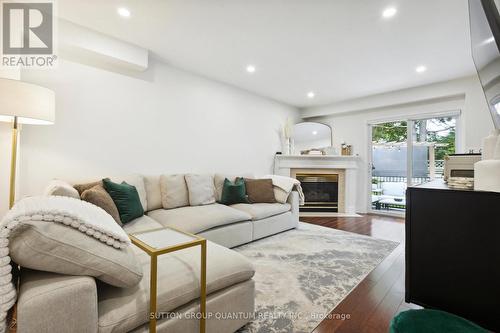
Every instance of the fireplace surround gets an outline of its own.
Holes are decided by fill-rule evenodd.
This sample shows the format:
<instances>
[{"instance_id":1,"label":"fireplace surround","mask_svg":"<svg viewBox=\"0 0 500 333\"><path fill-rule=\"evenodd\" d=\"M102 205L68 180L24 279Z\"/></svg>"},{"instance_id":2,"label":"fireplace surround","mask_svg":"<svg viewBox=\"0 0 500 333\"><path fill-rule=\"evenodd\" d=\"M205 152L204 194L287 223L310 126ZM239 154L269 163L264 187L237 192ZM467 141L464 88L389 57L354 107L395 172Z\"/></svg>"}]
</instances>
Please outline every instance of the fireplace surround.
<instances>
[{"instance_id":1,"label":"fireplace surround","mask_svg":"<svg viewBox=\"0 0 500 333\"><path fill-rule=\"evenodd\" d=\"M356 205L358 193L357 188L357 172L361 162L360 156L338 156L326 155L322 156L300 155L275 155L274 174L296 178L298 174L315 175L313 176L324 175L337 175L338 179L338 195L337 212L321 210L312 211L314 212L301 210L301 215L306 216L333 216L337 214L345 214L352 215L356 214Z\"/></svg>"}]
</instances>

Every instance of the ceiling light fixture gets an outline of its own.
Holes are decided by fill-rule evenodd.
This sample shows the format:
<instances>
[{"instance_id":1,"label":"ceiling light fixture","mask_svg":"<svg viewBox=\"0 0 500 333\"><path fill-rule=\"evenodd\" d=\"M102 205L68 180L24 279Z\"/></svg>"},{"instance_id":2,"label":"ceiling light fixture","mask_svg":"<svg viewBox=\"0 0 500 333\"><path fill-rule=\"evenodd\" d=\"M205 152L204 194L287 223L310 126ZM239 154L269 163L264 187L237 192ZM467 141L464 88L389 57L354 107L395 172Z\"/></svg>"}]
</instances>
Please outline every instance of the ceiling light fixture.
<instances>
[{"instance_id":1,"label":"ceiling light fixture","mask_svg":"<svg viewBox=\"0 0 500 333\"><path fill-rule=\"evenodd\" d=\"M249 73L254 73L256 71L256 67L253 65L247 65L246 70Z\"/></svg>"},{"instance_id":2,"label":"ceiling light fixture","mask_svg":"<svg viewBox=\"0 0 500 333\"><path fill-rule=\"evenodd\" d=\"M130 12L127 8L121 7L120 9L119 7L117 11L120 16L125 17L130 17L131 13Z\"/></svg>"},{"instance_id":3,"label":"ceiling light fixture","mask_svg":"<svg viewBox=\"0 0 500 333\"><path fill-rule=\"evenodd\" d=\"M422 73L426 71L427 71L427 67L423 65L419 65L421 66L416 67L415 71L418 73Z\"/></svg>"},{"instance_id":4,"label":"ceiling light fixture","mask_svg":"<svg viewBox=\"0 0 500 333\"><path fill-rule=\"evenodd\" d=\"M383 10L382 15L384 18L390 18L395 16L397 12L397 9L394 7L389 7Z\"/></svg>"},{"instance_id":5,"label":"ceiling light fixture","mask_svg":"<svg viewBox=\"0 0 500 333\"><path fill-rule=\"evenodd\" d=\"M311 99L315 97L315 93L312 91L311 91L307 93L307 97Z\"/></svg>"},{"instance_id":6,"label":"ceiling light fixture","mask_svg":"<svg viewBox=\"0 0 500 333\"><path fill-rule=\"evenodd\" d=\"M317 135L319 133L317 131L313 131L312 133L313 135Z\"/></svg>"}]
</instances>

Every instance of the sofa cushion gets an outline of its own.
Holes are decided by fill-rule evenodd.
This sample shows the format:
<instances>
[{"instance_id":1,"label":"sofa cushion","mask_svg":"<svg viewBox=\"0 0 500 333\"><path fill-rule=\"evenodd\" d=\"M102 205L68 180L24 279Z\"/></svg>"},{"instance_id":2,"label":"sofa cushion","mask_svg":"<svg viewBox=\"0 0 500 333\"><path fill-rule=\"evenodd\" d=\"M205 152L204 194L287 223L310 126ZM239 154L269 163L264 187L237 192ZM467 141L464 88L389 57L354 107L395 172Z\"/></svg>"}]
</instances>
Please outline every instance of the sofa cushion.
<instances>
[{"instance_id":1,"label":"sofa cushion","mask_svg":"<svg viewBox=\"0 0 500 333\"><path fill-rule=\"evenodd\" d=\"M123 182L121 184L115 183L108 179L103 179L103 185L105 189L109 194L115 203L119 213L121 222L125 224L131 221L136 218L140 217L144 215L144 210L139 197L137 189L133 186Z\"/></svg>"},{"instance_id":2,"label":"sofa cushion","mask_svg":"<svg viewBox=\"0 0 500 333\"><path fill-rule=\"evenodd\" d=\"M140 284L133 288L121 289L104 286L99 290L98 299L99 332L126 332L148 322L149 306L149 285L150 257L143 252L137 249L138 260L140 260L145 275ZM158 257L158 285L157 312L166 312L171 311L198 298L200 291L200 251L197 246ZM207 241L207 295L217 291L251 279L254 273L254 269L251 263L241 254Z\"/></svg>"},{"instance_id":3,"label":"sofa cushion","mask_svg":"<svg viewBox=\"0 0 500 333\"><path fill-rule=\"evenodd\" d=\"M271 179L245 179L245 184L246 190L248 197L249 203L276 203L276 201L273 189L273 184Z\"/></svg>"},{"instance_id":4,"label":"sofa cushion","mask_svg":"<svg viewBox=\"0 0 500 333\"><path fill-rule=\"evenodd\" d=\"M186 174L185 178L188 189L189 195L189 203L191 206L195 206L212 204L216 202L215 193L214 179L212 175L190 174Z\"/></svg>"},{"instance_id":5,"label":"sofa cushion","mask_svg":"<svg viewBox=\"0 0 500 333\"><path fill-rule=\"evenodd\" d=\"M79 184L75 184L74 187L76 189L80 196L85 191L94 187L98 185L102 185L102 181L101 180L97 180L99 181L95 181L86 183Z\"/></svg>"},{"instance_id":6,"label":"sofa cushion","mask_svg":"<svg viewBox=\"0 0 500 333\"><path fill-rule=\"evenodd\" d=\"M117 176L109 177L113 182L120 183L124 182L135 187L137 191L144 211L146 211L148 206L147 201L147 197L145 185L143 176L138 174L132 174L125 176ZM83 184L78 184L73 186L78 191L80 195L86 190L91 188L97 185L102 185L102 180L90 182Z\"/></svg>"},{"instance_id":7,"label":"sofa cushion","mask_svg":"<svg viewBox=\"0 0 500 333\"><path fill-rule=\"evenodd\" d=\"M144 175L144 182L146 191L147 205L147 211L163 208L162 207L161 189L160 182L160 175Z\"/></svg>"},{"instance_id":8,"label":"sofa cushion","mask_svg":"<svg viewBox=\"0 0 500 333\"><path fill-rule=\"evenodd\" d=\"M168 209L176 208L180 207L189 206L189 195L187 185L183 174L177 175L160 175L160 186L162 199L162 204L163 208Z\"/></svg>"},{"instance_id":9,"label":"sofa cushion","mask_svg":"<svg viewBox=\"0 0 500 333\"><path fill-rule=\"evenodd\" d=\"M291 205L287 203L283 204L277 203L258 203L254 204L239 204L231 205L231 208L237 209L248 214L252 217L252 220L258 220L266 218L272 216L281 214L287 212L291 210Z\"/></svg>"},{"instance_id":10,"label":"sofa cushion","mask_svg":"<svg viewBox=\"0 0 500 333\"><path fill-rule=\"evenodd\" d=\"M148 212L148 216L152 218L164 226L171 226L190 233L198 233L218 226L230 224L238 222L251 220L251 216L247 213L221 204L211 204L213 205L195 206L183 207L169 210L161 209Z\"/></svg>"},{"instance_id":11,"label":"sofa cushion","mask_svg":"<svg viewBox=\"0 0 500 333\"><path fill-rule=\"evenodd\" d=\"M23 267L21 271L21 282L18 293L17 312L17 330L5 330L28 333L51 332L96 332L98 319L96 279L89 276L73 276L27 269ZM54 318L68 318L65 320L58 320Z\"/></svg>"},{"instance_id":12,"label":"sofa cushion","mask_svg":"<svg viewBox=\"0 0 500 333\"><path fill-rule=\"evenodd\" d=\"M148 206L146 190L143 176L139 174L129 174L131 175L112 177L109 178L114 182L119 183L126 182L126 183L135 187L138 193L143 210L146 211Z\"/></svg>"},{"instance_id":13,"label":"sofa cushion","mask_svg":"<svg viewBox=\"0 0 500 333\"><path fill-rule=\"evenodd\" d=\"M254 175L250 173L234 174L222 174L218 173L214 175L214 183L216 195L216 201L219 202L221 201L222 192L224 183L224 181L226 178L232 182L234 182L238 177L252 179L254 178Z\"/></svg>"},{"instance_id":14,"label":"sofa cushion","mask_svg":"<svg viewBox=\"0 0 500 333\"><path fill-rule=\"evenodd\" d=\"M64 181L56 179L52 180L52 182L51 180L44 191L44 195L49 195L62 196L71 197L76 199L80 199L80 195L76 189L68 183Z\"/></svg>"},{"instance_id":15,"label":"sofa cushion","mask_svg":"<svg viewBox=\"0 0 500 333\"><path fill-rule=\"evenodd\" d=\"M115 221L120 225L122 225L118 209L115 204L113 200L109 194L102 185L97 185L93 187L84 191L81 195L81 199L85 201L93 204L105 210L108 214L112 216Z\"/></svg>"},{"instance_id":16,"label":"sofa cushion","mask_svg":"<svg viewBox=\"0 0 500 333\"><path fill-rule=\"evenodd\" d=\"M9 249L12 260L23 267L39 270L71 275L84 275L91 276L117 287L131 287L137 284L142 278L142 268L132 251L133 245L128 246L124 249L116 249L90 236L83 234L82 232L58 223L35 221L26 221L17 228L13 230L9 238Z\"/></svg>"},{"instance_id":17,"label":"sofa cushion","mask_svg":"<svg viewBox=\"0 0 500 333\"><path fill-rule=\"evenodd\" d=\"M146 231L148 230L161 228L163 227L161 224L154 220L150 217L146 215L142 215L144 216L139 217L128 223L123 226L123 228L127 234L135 233L140 232Z\"/></svg>"},{"instance_id":18,"label":"sofa cushion","mask_svg":"<svg viewBox=\"0 0 500 333\"><path fill-rule=\"evenodd\" d=\"M226 205L230 205L240 203L249 203L246 193L245 182L243 178L238 178L233 182L225 178L224 185L221 199L221 203Z\"/></svg>"}]
</instances>

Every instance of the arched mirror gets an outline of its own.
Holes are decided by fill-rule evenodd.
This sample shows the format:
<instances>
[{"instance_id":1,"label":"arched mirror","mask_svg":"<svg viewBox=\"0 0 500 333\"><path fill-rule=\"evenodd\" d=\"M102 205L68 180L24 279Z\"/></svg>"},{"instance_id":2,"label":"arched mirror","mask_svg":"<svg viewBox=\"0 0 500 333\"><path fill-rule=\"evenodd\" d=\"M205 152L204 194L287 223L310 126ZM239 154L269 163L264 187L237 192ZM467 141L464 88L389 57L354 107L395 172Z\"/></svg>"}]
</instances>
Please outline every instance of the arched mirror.
<instances>
[{"instance_id":1,"label":"arched mirror","mask_svg":"<svg viewBox=\"0 0 500 333\"><path fill-rule=\"evenodd\" d=\"M308 151L313 150L318 150L327 149L332 146L332 129L327 125L321 123L311 122L303 122L294 125L293 134L294 146L294 150L296 154L307 154Z\"/></svg>"}]
</instances>

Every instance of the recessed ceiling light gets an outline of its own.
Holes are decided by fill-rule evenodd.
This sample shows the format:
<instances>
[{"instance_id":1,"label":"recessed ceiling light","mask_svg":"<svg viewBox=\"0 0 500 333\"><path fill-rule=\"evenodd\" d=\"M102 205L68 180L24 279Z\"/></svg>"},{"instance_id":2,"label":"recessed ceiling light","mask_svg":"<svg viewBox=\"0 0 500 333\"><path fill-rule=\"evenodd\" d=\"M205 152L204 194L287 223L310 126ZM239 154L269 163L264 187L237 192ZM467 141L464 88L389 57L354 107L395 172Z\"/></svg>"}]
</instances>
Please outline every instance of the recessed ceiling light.
<instances>
[{"instance_id":1,"label":"recessed ceiling light","mask_svg":"<svg viewBox=\"0 0 500 333\"><path fill-rule=\"evenodd\" d=\"M427 71L427 67L423 65L419 65L421 66L416 67L415 71L418 73L422 73L426 71Z\"/></svg>"},{"instance_id":2,"label":"recessed ceiling light","mask_svg":"<svg viewBox=\"0 0 500 333\"><path fill-rule=\"evenodd\" d=\"M312 91L311 91L307 93L307 97L311 99L315 97L315 93Z\"/></svg>"},{"instance_id":3,"label":"recessed ceiling light","mask_svg":"<svg viewBox=\"0 0 500 333\"><path fill-rule=\"evenodd\" d=\"M382 15L384 18L390 18L396 15L397 11L398 10L394 7L389 7L383 10Z\"/></svg>"},{"instance_id":4,"label":"recessed ceiling light","mask_svg":"<svg viewBox=\"0 0 500 333\"><path fill-rule=\"evenodd\" d=\"M313 131L312 133L313 135L317 135L319 133L317 131Z\"/></svg>"},{"instance_id":5,"label":"recessed ceiling light","mask_svg":"<svg viewBox=\"0 0 500 333\"><path fill-rule=\"evenodd\" d=\"M123 17L130 17L131 13L130 12L127 8L121 7L122 8L118 8L118 11L117 9L119 15Z\"/></svg>"},{"instance_id":6,"label":"recessed ceiling light","mask_svg":"<svg viewBox=\"0 0 500 333\"><path fill-rule=\"evenodd\" d=\"M253 65L247 65L246 67L246 71L249 73L254 73L256 71L256 67Z\"/></svg>"}]
</instances>

